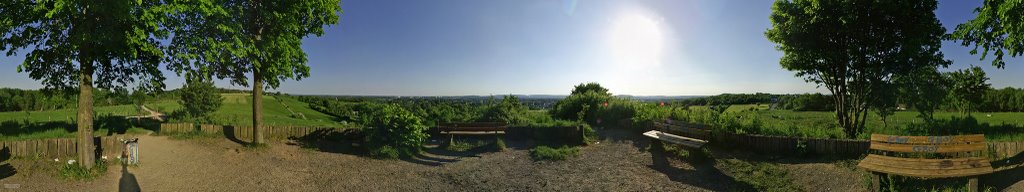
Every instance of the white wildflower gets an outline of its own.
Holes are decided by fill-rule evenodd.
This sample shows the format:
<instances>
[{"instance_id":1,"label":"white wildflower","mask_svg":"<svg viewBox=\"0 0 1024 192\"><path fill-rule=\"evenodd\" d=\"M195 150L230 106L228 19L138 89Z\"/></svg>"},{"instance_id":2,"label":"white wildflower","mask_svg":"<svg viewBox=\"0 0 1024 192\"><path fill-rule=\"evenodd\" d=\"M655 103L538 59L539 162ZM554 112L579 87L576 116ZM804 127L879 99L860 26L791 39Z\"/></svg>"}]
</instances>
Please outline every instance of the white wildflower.
<instances>
[{"instance_id":1,"label":"white wildflower","mask_svg":"<svg viewBox=\"0 0 1024 192\"><path fill-rule=\"evenodd\" d=\"M72 160L68 160L67 163L68 164L72 164L76 162L75 160L71 159Z\"/></svg>"},{"instance_id":2,"label":"white wildflower","mask_svg":"<svg viewBox=\"0 0 1024 192\"><path fill-rule=\"evenodd\" d=\"M54 159L55 162L59 162L59 159L57 158Z\"/></svg>"},{"instance_id":3,"label":"white wildflower","mask_svg":"<svg viewBox=\"0 0 1024 192\"><path fill-rule=\"evenodd\" d=\"M109 157L105 156L100 157L105 160L108 159L108 158Z\"/></svg>"}]
</instances>

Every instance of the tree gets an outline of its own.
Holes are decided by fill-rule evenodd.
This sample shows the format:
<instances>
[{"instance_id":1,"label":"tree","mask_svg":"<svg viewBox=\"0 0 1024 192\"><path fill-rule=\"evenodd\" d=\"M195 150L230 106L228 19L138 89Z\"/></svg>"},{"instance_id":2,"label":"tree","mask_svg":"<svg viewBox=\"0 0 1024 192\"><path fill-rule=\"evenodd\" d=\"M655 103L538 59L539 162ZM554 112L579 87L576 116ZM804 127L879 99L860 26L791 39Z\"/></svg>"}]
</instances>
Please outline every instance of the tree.
<instances>
[{"instance_id":1,"label":"tree","mask_svg":"<svg viewBox=\"0 0 1024 192\"><path fill-rule=\"evenodd\" d=\"M572 95L582 94L588 92L595 92L601 95L605 95L610 96L612 95L608 92L609 90L603 87L597 83L595 82L589 82L589 83L576 85L572 91L571 94Z\"/></svg>"},{"instance_id":2,"label":"tree","mask_svg":"<svg viewBox=\"0 0 1024 192\"><path fill-rule=\"evenodd\" d=\"M983 101L985 92L990 89L990 84L986 83L988 79L984 71L979 67L973 66L969 68L948 73L948 77L951 81L950 92L949 96L953 103L963 115L970 116L971 112L978 109L977 108Z\"/></svg>"},{"instance_id":3,"label":"tree","mask_svg":"<svg viewBox=\"0 0 1024 192\"><path fill-rule=\"evenodd\" d=\"M835 104L837 120L848 137L855 137L862 132L869 108L890 108L891 101L884 105L876 102L895 86L894 79L910 74L915 70L949 65L940 51L941 39L946 32L934 15L937 3L933 1L883 1L861 0L831 1L807 0L779 0L774 3L770 17L772 25L765 33L767 39L777 44L776 49L784 53L779 64L785 69L796 72L796 76L826 88L832 93L832 99Z\"/></svg>"},{"instance_id":4,"label":"tree","mask_svg":"<svg viewBox=\"0 0 1024 192\"><path fill-rule=\"evenodd\" d=\"M199 78L189 78L184 86L180 90L180 99L179 103L183 106L183 110L188 117L207 119L209 114L219 109L223 102L223 98L210 80Z\"/></svg>"},{"instance_id":5,"label":"tree","mask_svg":"<svg viewBox=\"0 0 1024 192\"><path fill-rule=\"evenodd\" d=\"M611 95L608 90L595 83L579 84L574 88L569 96L557 102L553 108L549 112L553 117L568 120L585 120L595 124L596 120L595 114L598 110L600 105L607 102L611 99Z\"/></svg>"},{"instance_id":6,"label":"tree","mask_svg":"<svg viewBox=\"0 0 1024 192\"><path fill-rule=\"evenodd\" d=\"M161 1L78 1L60 0L42 1L8 0L0 2L0 15L5 15L0 21L0 51L6 51L6 56L13 56L18 50L29 49L24 61L17 69L20 72L27 72L32 79L40 80L48 88L70 90L77 86L79 91L77 122L79 163L84 167L91 168L94 164L96 151L93 142L93 99L94 88L111 88L122 89L132 82L142 82L138 86L147 89L163 89L163 78L158 65L164 55L157 39L167 37L168 33L161 28Z\"/></svg>"},{"instance_id":7,"label":"tree","mask_svg":"<svg viewBox=\"0 0 1024 192\"><path fill-rule=\"evenodd\" d=\"M301 48L303 38L310 35L320 36L324 33L323 26L337 23L341 12L339 0L314 0L287 2L252 0L209 0L187 2L185 6L180 6L170 25L175 35L168 52L171 57L168 68L178 74L187 73L204 76L214 76L220 79L230 79L231 84L246 86L249 79L245 73L252 73L253 117L253 144L265 144L262 129L262 98L265 85L272 89L278 87L281 81L287 79L299 80L310 75L305 52Z\"/></svg>"},{"instance_id":8,"label":"tree","mask_svg":"<svg viewBox=\"0 0 1024 192\"><path fill-rule=\"evenodd\" d=\"M1024 54L1024 2L1017 0L985 0L983 6L975 9L976 17L965 23L957 25L956 29L949 37L953 40L959 40L963 46L974 46L970 54L978 54L978 47L983 49L980 60L984 60L991 50L995 57L992 61L992 65L1002 69L1005 65L1004 54L1009 54L1012 58Z\"/></svg>"},{"instance_id":9,"label":"tree","mask_svg":"<svg viewBox=\"0 0 1024 192\"><path fill-rule=\"evenodd\" d=\"M896 77L896 81L898 85L898 102L906 104L912 107L919 112L919 116L928 122L934 121L933 115L935 110L939 108L943 103L948 91L948 79L934 68L920 68L909 75Z\"/></svg>"}]
</instances>

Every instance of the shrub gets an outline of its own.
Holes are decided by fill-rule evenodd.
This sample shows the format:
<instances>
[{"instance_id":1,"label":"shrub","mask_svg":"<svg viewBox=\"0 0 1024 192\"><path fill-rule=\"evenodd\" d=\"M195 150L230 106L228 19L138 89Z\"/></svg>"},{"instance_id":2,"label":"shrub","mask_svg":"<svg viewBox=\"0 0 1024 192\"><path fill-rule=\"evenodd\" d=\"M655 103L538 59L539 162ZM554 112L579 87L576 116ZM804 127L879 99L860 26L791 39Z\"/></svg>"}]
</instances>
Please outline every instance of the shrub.
<instances>
[{"instance_id":1,"label":"shrub","mask_svg":"<svg viewBox=\"0 0 1024 192\"><path fill-rule=\"evenodd\" d=\"M612 95L606 91L608 90L595 83L577 85L569 96L557 102L550 112L555 118L566 120L584 120L590 123L595 123L597 119L595 115L600 106L609 101Z\"/></svg>"},{"instance_id":2,"label":"shrub","mask_svg":"<svg viewBox=\"0 0 1024 192\"><path fill-rule=\"evenodd\" d=\"M180 96L181 100L178 102L182 105L182 109L185 116L184 119L198 118L205 119L222 105L223 99L214 85L212 81L196 79L189 79L187 83L180 89Z\"/></svg>"},{"instance_id":3,"label":"shrub","mask_svg":"<svg viewBox=\"0 0 1024 192\"><path fill-rule=\"evenodd\" d=\"M387 104L385 105L379 105L378 108L373 110L367 121L363 123L367 126L364 132L368 133L367 142L367 147L373 156L384 158L393 158L399 156L411 156L419 153L423 143L428 137L427 130L427 126L423 125L421 118L395 104Z\"/></svg>"},{"instance_id":4,"label":"shrub","mask_svg":"<svg viewBox=\"0 0 1024 192\"><path fill-rule=\"evenodd\" d=\"M503 122L509 124L518 124L527 123L530 119L526 116L528 108L522 104L517 96L507 95L498 103L489 105L486 110L481 119L487 121Z\"/></svg>"},{"instance_id":5,"label":"shrub","mask_svg":"<svg viewBox=\"0 0 1024 192\"><path fill-rule=\"evenodd\" d=\"M564 146L557 148L553 148L546 146L539 146L530 150L530 154L533 159L537 161L547 160L550 161L558 161L568 159L566 158L577 156L580 150L576 147L572 147Z\"/></svg>"}]
</instances>

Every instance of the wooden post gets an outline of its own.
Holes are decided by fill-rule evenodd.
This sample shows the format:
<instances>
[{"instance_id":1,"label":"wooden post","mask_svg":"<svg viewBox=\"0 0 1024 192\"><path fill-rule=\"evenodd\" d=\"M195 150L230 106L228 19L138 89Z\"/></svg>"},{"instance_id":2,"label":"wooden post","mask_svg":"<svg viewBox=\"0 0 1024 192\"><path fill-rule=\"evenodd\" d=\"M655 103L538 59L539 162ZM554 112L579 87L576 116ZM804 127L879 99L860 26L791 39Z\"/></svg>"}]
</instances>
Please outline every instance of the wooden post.
<instances>
[{"instance_id":1,"label":"wooden post","mask_svg":"<svg viewBox=\"0 0 1024 192\"><path fill-rule=\"evenodd\" d=\"M979 190L979 184L978 177L976 176L974 177L970 177L969 179L968 190L971 192L978 192Z\"/></svg>"},{"instance_id":2,"label":"wooden post","mask_svg":"<svg viewBox=\"0 0 1024 192\"><path fill-rule=\"evenodd\" d=\"M880 184L881 175L880 173L872 172L871 175L871 191L875 192L880 191L881 187Z\"/></svg>"}]
</instances>

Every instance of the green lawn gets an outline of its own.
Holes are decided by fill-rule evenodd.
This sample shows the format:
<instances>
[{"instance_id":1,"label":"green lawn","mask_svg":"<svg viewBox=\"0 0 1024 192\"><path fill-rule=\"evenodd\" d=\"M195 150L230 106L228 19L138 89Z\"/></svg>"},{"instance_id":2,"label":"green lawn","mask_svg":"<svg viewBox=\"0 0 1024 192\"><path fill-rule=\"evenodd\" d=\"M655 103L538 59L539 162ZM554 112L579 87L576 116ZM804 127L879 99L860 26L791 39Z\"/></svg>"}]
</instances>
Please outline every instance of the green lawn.
<instances>
[{"instance_id":1,"label":"green lawn","mask_svg":"<svg viewBox=\"0 0 1024 192\"><path fill-rule=\"evenodd\" d=\"M77 108L48 111L40 111L0 112L0 140L20 140L50 138L67 138L74 137L77 129L75 127ZM264 124L274 126L284 126L350 127L351 125L340 124L332 116L310 109L307 104L290 97L264 96ZM131 104L114 106L96 107L96 131L95 135L106 135L130 133L143 133L149 130L156 130L160 123L150 120L136 121L126 120L124 116L147 114ZM251 96L247 94L223 94L225 104L212 115L213 123L224 125L252 125ZM175 111L182 108L177 100L151 101L145 105L149 108L170 115Z\"/></svg>"},{"instance_id":2,"label":"green lawn","mask_svg":"<svg viewBox=\"0 0 1024 192\"><path fill-rule=\"evenodd\" d=\"M75 125L77 120L77 108L76 108L49 111L30 111L8 112L0 112L0 140L19 140L68 137L73 137L77 129ZM137 107L130 105L118 105L112 106L98 107L94 108L96 115L94 121L96 122L95 135L107 135L129 133L142 133L146 131L147 122L135 122L124 119L125 116L142 114Z\"/></svg>"},{"instance_id":3,"label":"green lawn","mask_svg":"<svg viewBox=\"0 0 1024 192\"><path fill-rule=\"evenodd\" d=\"M971 114L978 122L950 122L950 120L962 115L955 112L936 112L934 117L942 122L937 125L926 125L923 119L918 117L918 111L899 111L887 118L885 122L874 112L869 113L866 123L866 133L858 136L858 138L868 138L870 133L898 134L903 135L930 135L980 133L984 133L988 139L996 141L1017 140L1024 140L1024 112L975 113ZM837 124L834 112L801 112L786 110L769 110L767 105L763 104L759 106L751 105L733 105L724 112L733 118L739 119L741 130L746 132L770 135L795 136L826 138L842 138L846 136ZM699 116L698 113L679 112L676 116ZM693 106L690 111L702 111L707 107Z\"/></svg>"}]
</instances>

